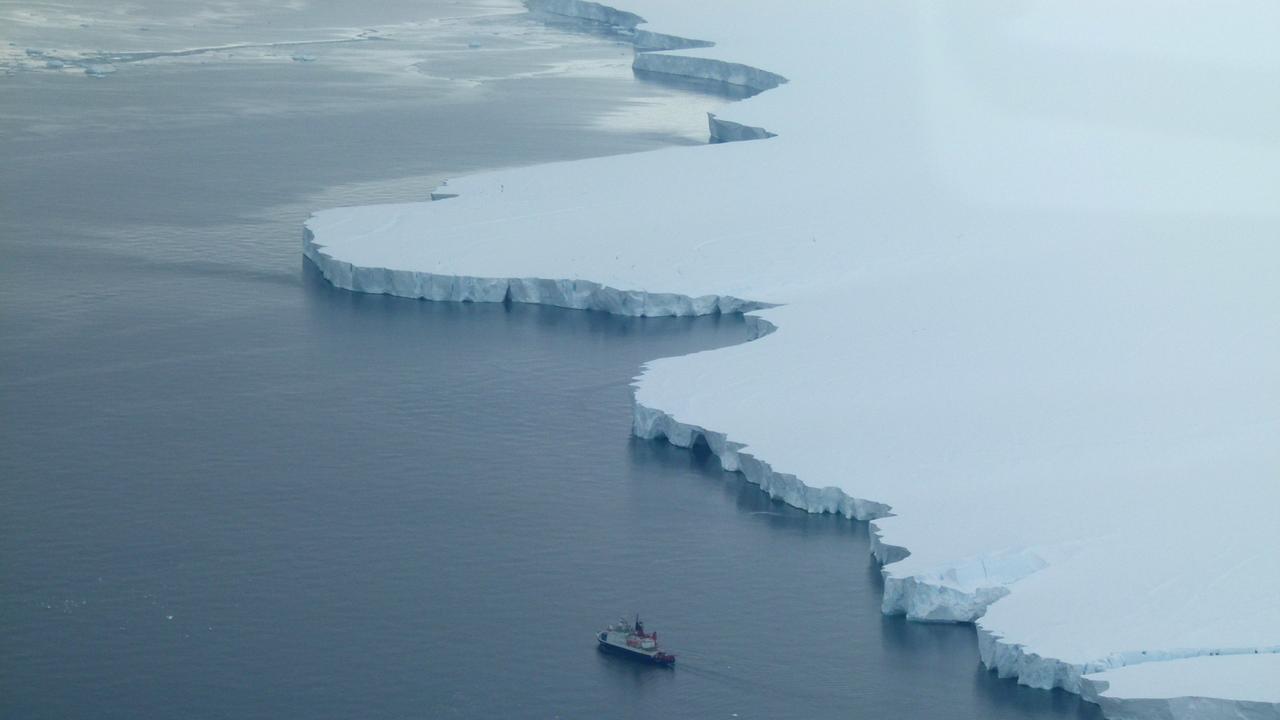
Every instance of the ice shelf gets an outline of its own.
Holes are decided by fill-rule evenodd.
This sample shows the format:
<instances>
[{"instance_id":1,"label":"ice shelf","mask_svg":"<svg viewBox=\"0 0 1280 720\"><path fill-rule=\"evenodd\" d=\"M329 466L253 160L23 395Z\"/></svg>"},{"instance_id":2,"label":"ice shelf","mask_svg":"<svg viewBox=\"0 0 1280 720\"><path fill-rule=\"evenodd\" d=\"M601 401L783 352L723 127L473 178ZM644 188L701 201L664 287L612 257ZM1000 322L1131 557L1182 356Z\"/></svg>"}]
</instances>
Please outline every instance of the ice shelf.
<instances>
[{"instance_id":1,"label":"ice shelf","mask_svg":"<svg viewBox=\"0 0 1280 720\"><path fill-rule=\"evenodd\" d=\"M635 433L685 446L704 440L724 465L796 507L871 521L885 577L884 611L923 621L976 623L983 663L1024 684L1082 693L1115 717L1279 717L1280 557L1280 101L1273 79L1280 73L1280 6L1262 1L1164 11L1153 3L800 3L782 10L738 3L626 0L618 8L575 0L529 0L532 7L603 22L667 50L640 52L637 68L738 83L764 91L711 120L729 143L502 171L450 181L438 202L325 210L306 223L304 252L340 288L438 300L535 302L638 316L749 312L760 338L743 345L649 363L636 381Z\"/></svg>"},{"instance_id":2,"label":"ice shelf","mask_svg":"<svg viewBox=\"0 0 1280 720\"><path fill-rule=\"evenodd\" d=\"M1109 717L1137 720L1161 720L1172 717L1192 717L1204 720L1274 720L1280 713L1280 653L1246 653L1229 655L1204 655L1186 659L1130 665L1093 676L1095 688L1085 694L1100 704Z\"/></svg>"}]
</instances>

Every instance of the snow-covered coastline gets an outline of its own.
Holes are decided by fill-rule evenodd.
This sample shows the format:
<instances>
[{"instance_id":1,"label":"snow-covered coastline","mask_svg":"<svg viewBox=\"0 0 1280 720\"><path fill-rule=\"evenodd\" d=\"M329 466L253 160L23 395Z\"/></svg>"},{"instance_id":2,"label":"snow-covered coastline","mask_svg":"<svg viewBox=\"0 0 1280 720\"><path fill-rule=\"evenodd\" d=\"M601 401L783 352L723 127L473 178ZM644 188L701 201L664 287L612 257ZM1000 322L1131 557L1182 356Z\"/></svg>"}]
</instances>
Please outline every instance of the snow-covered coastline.
<instances>
[{"instance_id":1,"label":"snow-covered coastline","mask_svg":"<svg viewBox=\"0 0 1280 720\"><path fill-rule=\"evenodd\" d=\"M720 248L655 234L654 229L688 227L688 238L716 237L716 225L699 227L699 210L672 206L671 219L638 229L625 238L654 237L649 247L612 247L580 227L614 228L634 210L607 197L644 201L672 166L675 153L664 152L468 178L448 188L467 203L328 210L309 221L304 250L333 284L353 290L444 300L535 302L630 315L674 315L751 311L761 327L782 330L749 346L651 363L636 387L635 434L688 447L703 440L725 465L795 507L873 521L876 556L886 564L884 610L927 621L977 621L982 661L1002 675L1039 688L1060 687L1096 700L1113 717L1278 716L1280 702L1225 694L1215 702L1182 703L1145 695L1137 680L1125 697L1106 694L1115 668L1152 667L1145 687L1173 687L1206 671L1186 658L1239 656L1229 671L1234 681L1266 688L1280 643L1270 603L1280 579L1273 548L1277 530L1264 503L1275 500L1275 378L1264 371L1277 349L1264 317L1277 306L1264 278L1276 268L1274 214L1251 201L1270 175L1242 173L1235 196L1197 200L1255 220L1207 256L1197 244L1206 234L1176 222L1126 218L1141 241L1112 237L1106 246L1077 242L1082 229L1035 206L1047 196L1033 188L1014 212L983 198L960 211L944 202L953 224L864 213L868 226L899 225L910 239L859 246L854 266L843 248L827 245L835 227L817 221L779 226L768 212L742 220L742 226L778 231L778 247ZM1218 357L1186 343L1232 343L1227 363L1192 391L1241 392L1225 376L1237 373L1255 396L1205 428L1197 402L1165 409L1176 422L1122 416L1113 429L1151 434L1131 437L1133 448L1103 448L1087 429L1089 406L1074 406L1070 391L1038 399L1071 423L1061 428L1028 413L1019 394L962 393L950 399L958 404L991 394L1011 408L1009 458L991 458L1000 447L950 446L913 464L916 443L866 423L895 413L886 400L931 407L897 386L879 397L845 377L859 362L821 362L811 356L836 319L805 311L817 305L853 314L855 334L929 357L970 327L991 344L1043 332L1043 321L1089 322L1022 364L971 352L1027 396L1043 384L1016 375L1027 367L1047 367L1082 385L1084 398L1126 396L1132 403L1184 385L1191 372ZM818 128L785 112L781 99L749 104L724 123L782 135L752 148L682 151L682 178L664 183L663 197L722 191L784 205L801 203L795 176L785 173L709 189L706 177L749 178L761 168L785 167L807 146L781 146L777 140ZM883 415L838 415L830 428L808 428L788 415L771 426L751 404L730 400L791 366L832 383L826 397L857 398ZM1223 548L1169 541L1168 517L1187 517L1207 502L1188 497L1193 488L1152 485L1138 493L1113 492L1129 478L1203 476L1226 465L1230 493L1206 504L1222 517L1205 523ZM1064 589L1087 581L1125 585L1119 574L1139 569L1107 558L1170 546L1180 555L1147 564L1154 587L1170 587L1173 601L1143 599L1144 586L1097 589L1103 608L1065 607ZM637 67L762 86L745 65L698 50L693 54L643 53ZM960 525L931 545L929 524L948 508L988 524L1003 519L993 503L1026 520L1007 532ZM712 36L712 14L664 2L636 0L643 15L676 17L699 37ZM1187 349L1195 362L1116 370L1116 381L1089 386L1078 373L1111 372L1127 351L1141 360ZM1230 599L1176 596L1199 588L1201 576L1174 565L1219 562L1225 557L1235 563L1214 579ZM1038 510L1048 488L1026 486L1039 468L1049 480L1081 474L1076 498L1054 498L1062 513ZM977 297L938 324L923 307L902 309L930 291L919 280L940 284L939 299ZM997 303L1068 288L1082 293L1073 303L1037 302L1036 317L1011 316ZM923 241L947 233L1043 237L1043 246ZM970 491L935 498L921 478L948 466ZM610 22L609 7L567 0L539 8ZM1199 272L1245 288L1234 297L1183 296L1204 286ZM1090 613L1115 617L1138 600L1148 601L1149 622L1090 623ZM882 382L930 382L918 373L894 377L882 357L860 363ZM805 454L839 453L850 443L874 457L867 462L817 461ZM854 178L845 190L878 201L891 195ZM1116 279L1142 277L1153 272L1165 283L1135 291ZM974 382L973 365L942 369L943 380ZM1117 343L1099 359L1081 351L1099 336ZM898 302L888 327L866 309ZM814 275L814 267L854 268L833 279ZM1202 321L1147 330L1163 317ZM971 274L972 283L948 283L950 270ZM1131 332L1150 332L1131 348L1120 338ZM549 245L522 242L533 226ZM1075 370L1056 364L1054 352L1082 365ZM896 193L913 174L884 181ZM807 184L802 209L812 210L813 184ZM469 247L483 224L485 250ZM1081 254L1107 258L1102 273ZM1205 698L1217 697L1214 682L1200 682ZM801 69L813 58L780 55ZM1153 200L1139 189L1131 200L1140 206ZM938 188L924 187L921 196L938 202ZM1108 202L1083 191L1082 205ZM1017 194L1017 170L1002 179ZM904 329L933 336L924 346ZM1008 328L982 328L994 316ZM1065 227L1044 230L1046 215ZM1212 615L1235 613L1234 626ZM684 254L672 273L671 252Z\"/></svg>"}]
</instances>

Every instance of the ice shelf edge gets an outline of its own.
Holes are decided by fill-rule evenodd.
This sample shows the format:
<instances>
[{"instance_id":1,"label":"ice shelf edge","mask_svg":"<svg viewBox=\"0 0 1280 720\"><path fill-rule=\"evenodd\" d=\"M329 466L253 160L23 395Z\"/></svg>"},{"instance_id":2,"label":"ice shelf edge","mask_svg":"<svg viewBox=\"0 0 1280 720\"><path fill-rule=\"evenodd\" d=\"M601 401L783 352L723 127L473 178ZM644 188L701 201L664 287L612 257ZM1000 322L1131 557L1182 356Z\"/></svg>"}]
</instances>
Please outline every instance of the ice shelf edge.
<instances>
[{"instance_id":1,"label":"ice shelf edge","mask_svg":"<svg viewBox=\"0 0 1280 720\"><path fill-rule=\"evenodd\" d=\"M586 280L508 277L497 278L445 275L425 272L360 267L333 257L324 251L308 226L304 231L304 255L314 263L328 281L336 287L352 291L438 301L471 302L512 302L547 305L569 309L601 311L631 317L694 316L721 313L745 313L769 307L770 304L746 300L727 295L710 295L695 297L679 294L618 289Z\"/></svg>"},{"instance_id":2,"label":"ice shelf edge","mask_svg":"<svg viewBox=\"0 0 1280 720\"><path fill-rule=\"evenodd\" d=\"M651 32L637 27L646 20L635 14L588 0L523 0L525 6L531 11L588 21L610 27L631 41L635 49L632 66L634 71L658 75L666 75L737 86L760 92L775 88L789 80L781 75L745 64L671 54L662 51L707 47L715 44L709 41ZM708 112L708 127L711 142L718 143L765 139L776 135L765 128L729 121Z\"/></svg>"},{"instance_id":3,"label":"ice shelf edge","mask_svg":"<svg viewBox=\"0 0 1280 720\"><path fill-rule=\"evenodd\" d=\"M728 312L743 313L752 329L749 342L774 332L773 324L750 313L772 305L713 294L696 298L678 294L620 290L589 281L566 279L472 277L355 266L326 254L309 227L304 229L304 254L333 286L351 291L437 301L541 304L570 309L601 311L624 316L694 316ZM981 662L1003 678L1015 678L1019 684L1042 689L1061 688L1102 706L1108 718L1198 718L1209 709L1219 714L1204 717L1280 718L1280 704L1242 703L1229 699L1197 698L1191 703L1179 698L1128 699L1099 697L1106 685L1088 679L1086 674L1125 665L1230 652L1255 652L1260 649L1191 649L1178 653L1127 653L1080 665L1042 656L988 632L977 623ZM810 513L836 513L851 519L870 522L871 554L885 567L908 556L910 549L885 542L874 520L892 515L890 504L849 495L838 487L811 487L795 475L775 470L768 462L744 451L745 445L715 431L678 420L665 411L634 402L632 432L641 439L662 439L681 448L692 448L701 441L715 454L724 470L738 472L771 497ZM905 615L908 620L930 622L977 622L988 606L1011 591L1005 586L980 587L968 592L917 576L894 577L886 573L882 612ZM1162 709L1193 714L1149 715ZM1280 652L1280 648L1267 648L1264 652Z\"/></svg>"},{"instance_id":4,"label":"ice shelf edge","mask_svg":"<svg viewBox=\"0 0 1280 720\"><path fill-rule=\"evenodd\" d=\"M486 278L358 267L325 254L308 227L304 235L304 253L333 285L347 290L443 301L523 302L633 316L683 316L730 312L746 313L771 306L728 296L710 295L695 298L677 294L622 290L583 280L531 278ZM988 632L977 623L981 661L1004 678L1014 678L1021 684L1043 689L1062 688L1101 705L1107 717L1124 718L1243 717L1280 718L1280 705L1213 698L1110 698L1099 695L1107 684L1086 678L1087 674L1126 665L1216 654L1222 650L1198 647L1175 653L1125 653L1080 664L1046 658ZM808 512L834 512L871 523L872 553L885 566L908 556L908 549L884 542L874 520L892 514L888 504L852 497L836 487L813 488L793 475L776 471L766 462L742 451L744 446L716 432L681 422L663 411L635 403L632 432L640 438L663 439L686 449L704 441L726 470L738 472L775 498ZM712 43L639 30L636 26L646 21L637 15L586 0L525 0L525 5L533 10L609 24L626 31L638 48L632 67L643 71L730 83L761 91L779 86L786 78L750 66L716 60L651 52L705 46ZM1026 576L1026 572L1004 579L1004 585L960 590L919 576L887 577L882 609L886 614L904 614L911 620L941 622L978 622L990 604L1009 593L1008 585ZM759 139L774 136L764 129L709 117L712 141ZM750 315L758 337L772 331L771 324ZM1280 652L1274 648L1251 648L1234 652Z\"/></svg>"}]
</instances>

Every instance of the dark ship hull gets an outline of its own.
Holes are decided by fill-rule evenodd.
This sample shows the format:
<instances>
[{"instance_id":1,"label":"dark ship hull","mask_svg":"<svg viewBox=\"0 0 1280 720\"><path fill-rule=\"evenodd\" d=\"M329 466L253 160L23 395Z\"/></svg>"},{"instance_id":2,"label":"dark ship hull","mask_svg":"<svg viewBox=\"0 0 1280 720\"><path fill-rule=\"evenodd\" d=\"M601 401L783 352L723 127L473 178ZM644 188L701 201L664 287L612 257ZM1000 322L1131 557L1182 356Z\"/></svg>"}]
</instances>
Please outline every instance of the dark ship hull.
<instances>
[{"instance_id":1,"label":"dark ship hull","mask_svg":"<svg viewBox=\"0 0 1280 720\"><path fill-rule=\"evenodd\" d=\"M609 642L605 638L597 636L598 646L601 651L628 658L637 662L653 665L667 667L673 666L675 662L675 656L660 652L648 652Z\"/></svg>"}]
</instances>

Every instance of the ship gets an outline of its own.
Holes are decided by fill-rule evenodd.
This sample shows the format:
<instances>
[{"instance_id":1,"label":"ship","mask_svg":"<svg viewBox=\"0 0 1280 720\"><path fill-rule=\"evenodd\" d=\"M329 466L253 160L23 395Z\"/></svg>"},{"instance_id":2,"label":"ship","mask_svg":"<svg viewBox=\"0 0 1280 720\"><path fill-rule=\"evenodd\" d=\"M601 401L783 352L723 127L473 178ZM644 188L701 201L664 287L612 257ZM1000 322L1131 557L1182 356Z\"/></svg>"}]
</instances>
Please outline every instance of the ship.
<instances>
[{"instance_id":1,"label":"ship","mask_svg":"<svg viewBox=\"0 0 1280 720\"><path fill-rule=\"evenodd\" d=\"M617 653L638 661L669 667L675 664L676 657L659 649L657 632L647 633L637 613L634 623L623 618L597 634L598 645L601 650Z\"/></svg>"}]
</instances>

